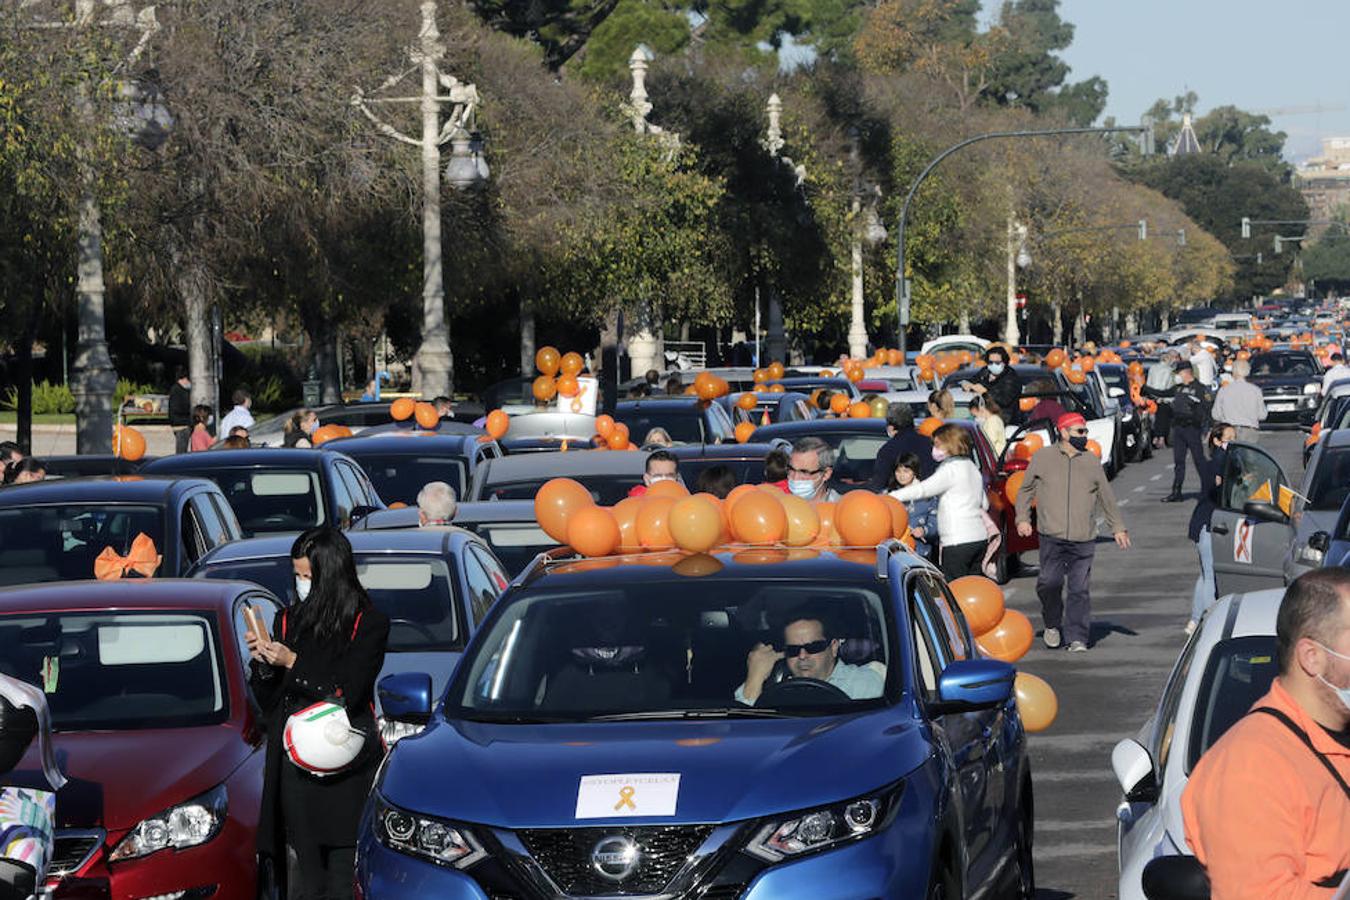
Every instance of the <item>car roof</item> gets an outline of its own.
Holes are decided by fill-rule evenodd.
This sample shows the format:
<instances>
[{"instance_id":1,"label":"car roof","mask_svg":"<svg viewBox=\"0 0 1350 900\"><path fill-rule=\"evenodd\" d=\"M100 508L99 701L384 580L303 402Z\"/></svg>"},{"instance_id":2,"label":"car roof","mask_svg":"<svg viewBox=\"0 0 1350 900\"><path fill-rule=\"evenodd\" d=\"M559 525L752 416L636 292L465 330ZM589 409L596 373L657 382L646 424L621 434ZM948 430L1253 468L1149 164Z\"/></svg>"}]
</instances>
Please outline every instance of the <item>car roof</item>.
<instances>
[{"instance_id":1,"label":"car roof","mask_svg":"<svg viewBox=\"0 0 1350 900\"><path fill-rule=\"evenodd\" d=\"M469 434L439 434L435 432L408 431L393 433L388 432L368 436L364 433L348 438L335 439L324 442L319 449L325 452L344 452L356 458L365 453L418 455L422 454L471 455L474 448L480 443L478 439L483 433L475 431Z\"/></svg>"},{"instance_id":2,"label":"car roof","mask_svg":"<svg viewBox=\"0 0 1350 900\"><path fill-rule=\"evenodd\" d=\"M317 469L321 467L325 454L320 449L252 448L236 450L214 450L203 453L178 454L161 458L143 467L141 471L147 474L200 471L231 468Z\"/></svg>"},{"instance_id":3,"label":"car roof","mask_svg":"<svg viewBox=\"0 0 1350 900\"><path fill-rule=\"evenodd\" d=\"M412 421L394 421L379 425L362 428L358 435L362 439L393 435L402 436L412 435L429 436L479 436L485 433L483 429L477 428L470 424L450 418L441 418L433 430L425 430Z\"/></svg>"},{"instance_id":4,"label":"car roof","mask_svg":"<svg viewBox=\"0 0 1350 900\"><path fill-rule=\"evenodd\" d=\"M595 426L596 416L577 413L562 413L551 411L526 413L510 417L507 439L519 438L564 437L589 440L596 433Z\"/></svg>"},{"instance_id":5,"label":"car roof","mask_svg":"<svg viewBox=\"0 0 1350 900\"><path fill-rule=\"evenodd\" d=\"M1227 595L1221 598L1206 613L1206 626L1215 640L1252 636L1269 636L1275 634L1278 611L1285 593L1285 587Z\"/></svg>"},{"instance_id":6,"label":"car roof","mask_svg":"<svg viewBox=\"0 0 1350 900\"><path fill-rule=\"evenodd\" d=\"M884 419L876 418L850 418L828 419L822 418L813 420L778 423L757 427L750 438L754 442L762 442L781 437L787 439L825 433L858 433L862 434L885 433L886 423Z\"/></svg>"},{"instance_id":7,"label":"car roof","mask_svg":"<svg viewBox=\"0 0 1350 900\"><path fill-rule=\"evenodd\" d=\"M1331 431L1329 435L1323 435L1321 445L1329 449L1341 449L1350 446L1350 429L1338 429Z\"/></svg>"},{"instance_id":8,"label":"car roof","mask_svg":"<svg viewBox=\"0 0 1350 900\"><path fill-rule=\"evenodd\" d=\"M645 469L646 453L631 451L596 452L592 450L581 452L558 451L533 453L520 456L508 456L485 461L483 465L487 470L488 483L506 483L536 479L541 476L558 477L617 474L622 475L641 475Z\"/></svg>"},{"instance_id":9,"label":"car roof","mask_svg":"<svg viewBox=\"0 0 1350 900\"><path fill-rule=\"evenodd\" d=\"M783 448L782 443L760 442L673 446L668 449L680 460L732 460L753 459L762 460L772 451Z\"/></svg>"},{"instance_id":10,"label":"car roof","mask_svg":"<svg viewBox=\"0 0 1350 900\"><path fill-rule=\"evenodd\" d=\"M455 526L500 523L536 523L533 500L463 501L458 504L453 520ZM348 532L349 537L361 531L374 531L416 528L418 524L418 509L414 506L395 509L377 510L362 518L353 532Z\"/></svg>"},{"instance_id":11,"label":"car roof","mask_svg":"<svg viewBox=\"0 0 1350 900\"><path fill-rule=\"evenodd\" d=\"M187 609L229 610L233 600L242 590L257 591L256 585L224 580L211 581L191 579L131 578L117 581L68 581L0 588L0 614L73 610L113 611L126 608Z\"/></svg>"},{"instance_id":12,"label":"car roof","mask_svg":"<svg viewBox=\"0 0 1350 900\"><path fill-rule=\"evenodd\" d=\"M350 543L354 554L395 553L442 555L455 535L471 536L468 531L451 526L432 528L382 529L344 532ZM268 535L229 542L219 545L201 557L195 566L200 567L211 563L232 562L261 559L289 558L296 539L294 535Z\"/></svg>"},{"instance_id":13,"label":"car roof","mask_svg":"<svg viewBox=\"0 0 1350 900\"><path fill-rule=\"evenodd\" d=\"M688 396L664 398L647 398L618 401L616 412L641 411L691 411L697 414L701 414L703 410L702 401L696 398Z\"/></svg>"},{"instance_id":14,"label":"car roof","mask_svg":"<svg viewBox=\"0 0 1350 900\"><path fill-rule=\"evenodd\" d=\"M148 477L140 475L110 477L101 476L69 478L10 485L0 491L0 507L6 507L71 503L165 503L178 492L200 487L218 491L213 482L203 478Z\"/></svg>"}]
</instances>

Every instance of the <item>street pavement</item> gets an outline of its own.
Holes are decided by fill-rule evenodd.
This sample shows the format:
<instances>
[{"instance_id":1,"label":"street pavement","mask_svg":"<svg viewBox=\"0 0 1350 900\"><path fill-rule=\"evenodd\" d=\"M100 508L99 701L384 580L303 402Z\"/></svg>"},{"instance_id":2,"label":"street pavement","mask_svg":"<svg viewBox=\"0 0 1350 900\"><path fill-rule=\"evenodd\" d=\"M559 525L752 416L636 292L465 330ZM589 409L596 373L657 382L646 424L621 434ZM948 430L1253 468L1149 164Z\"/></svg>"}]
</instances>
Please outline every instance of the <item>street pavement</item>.
<instances>
[{"instance_id":1,"label":"street pavement","mask_svg":"<svg viewBox=\"0 0 1350 900\"><path fill-rule=\"evenodd\" d=\"M1009 605L1029 615L1039 634L1032 650L1018 666L1048 680L1060 700L1058 719L1047 732L1029 736L1035 798L1035 849L1038 898L1053 900L1118 897L1115 811L1121 793L1110 766L1110 752L1118 739L1133 736L1152 713L1182 645L1199 560L1186 532L1198 481L1193 467L1188 462L1184 503L1160 503L1171 486L1172 464L1170 447L1146 461L1126 466L1112 484L1134 544L1122 552L1107 536L1099 539L1092 580L1093 610L1092 649L1083 655L1045 649L1039 639L1042 624L1033 576L1016 577L1006 590ZM1302 476L1300 431L1262 432L1261 447L1274 455L1295 485Z\"/></svg>"}]
</instances>

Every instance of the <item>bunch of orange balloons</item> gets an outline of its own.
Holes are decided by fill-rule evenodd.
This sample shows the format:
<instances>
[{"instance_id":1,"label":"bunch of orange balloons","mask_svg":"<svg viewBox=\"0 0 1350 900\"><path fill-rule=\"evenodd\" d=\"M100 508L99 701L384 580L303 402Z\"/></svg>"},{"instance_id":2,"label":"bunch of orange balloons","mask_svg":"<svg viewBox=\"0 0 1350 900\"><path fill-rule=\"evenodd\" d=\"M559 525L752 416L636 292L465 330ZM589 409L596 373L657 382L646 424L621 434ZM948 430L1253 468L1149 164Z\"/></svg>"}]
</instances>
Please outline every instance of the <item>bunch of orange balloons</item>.
<instances>
[{"instance_id":1,"label":"bunch of orange balloons","mask_svg":"<svg viewBox=\"0 0 1350 900\"><path fill-rule=\"evenodd\" d=\"M585 368L584 358L575 351L560 354L558 350L550 345L537 350L535 357L536 366L541 374L532 383L532 394L539 402L548 402L556 396L567 398L577 397L580 391L578 378Z\"/></svg>"},{"instance_id":2,"label":"bunch of orange balloons","mask_svg":"<svg viewBox=\"0 0 1350 900\"><path fill-rule=\"evenodd\" d=\"M615 420L608 414L601 414L595 419L596 437L592 441L593 449L602 450L635 450L638 448L631 442L628 425Z\"/></svg>"}]
</instances>

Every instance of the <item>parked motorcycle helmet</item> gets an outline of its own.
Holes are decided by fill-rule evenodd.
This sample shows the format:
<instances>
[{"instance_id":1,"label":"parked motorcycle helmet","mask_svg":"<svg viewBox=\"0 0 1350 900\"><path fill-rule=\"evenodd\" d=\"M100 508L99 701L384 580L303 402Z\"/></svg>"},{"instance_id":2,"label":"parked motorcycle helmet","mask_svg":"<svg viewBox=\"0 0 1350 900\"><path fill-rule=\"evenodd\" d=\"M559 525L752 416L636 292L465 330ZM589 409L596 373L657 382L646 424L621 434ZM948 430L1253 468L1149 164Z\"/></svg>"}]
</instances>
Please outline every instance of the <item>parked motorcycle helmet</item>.
<instances>
[{"instance_id":1,"label":"parked motorcycle helmet","mask_svg":"<svg viewBox=\"0 0 1350 900\"><path fill-rule=\"evenodd\" d=\"M316 776L325 777L341 772L355 761L363 749L366 736L360 731L352 728L346 711L342 706L326 701L313 704L293 714L287 719L284 731L284 744L287 755L295 765Z\"/></svg>"}]
</instances>

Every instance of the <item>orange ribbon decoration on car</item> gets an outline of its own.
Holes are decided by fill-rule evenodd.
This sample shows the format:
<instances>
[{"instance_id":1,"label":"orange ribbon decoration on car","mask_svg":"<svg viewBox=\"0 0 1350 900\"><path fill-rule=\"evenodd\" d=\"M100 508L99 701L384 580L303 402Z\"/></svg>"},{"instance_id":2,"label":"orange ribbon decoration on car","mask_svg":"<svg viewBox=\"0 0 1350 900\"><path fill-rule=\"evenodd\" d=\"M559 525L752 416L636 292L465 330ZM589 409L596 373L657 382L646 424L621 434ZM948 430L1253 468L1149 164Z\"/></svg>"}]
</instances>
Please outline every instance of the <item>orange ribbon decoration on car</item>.
<instances>
[{"instance_id":1,"label":"orange ribbon decoration on car","mask_svg":"<svg viewBox=\"0 0 1350 900\"><path fill-rule=\"evenodd\" d=\"M157 551L154 541L144 533L139 533L132 543L127 556L121 556L111 547L107 547L94 559L94 575L97 580L119 580L131 572L135 572L147 578L153 577L162 562L162 557Z\"/></svg>"}]
</instances>

